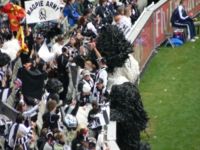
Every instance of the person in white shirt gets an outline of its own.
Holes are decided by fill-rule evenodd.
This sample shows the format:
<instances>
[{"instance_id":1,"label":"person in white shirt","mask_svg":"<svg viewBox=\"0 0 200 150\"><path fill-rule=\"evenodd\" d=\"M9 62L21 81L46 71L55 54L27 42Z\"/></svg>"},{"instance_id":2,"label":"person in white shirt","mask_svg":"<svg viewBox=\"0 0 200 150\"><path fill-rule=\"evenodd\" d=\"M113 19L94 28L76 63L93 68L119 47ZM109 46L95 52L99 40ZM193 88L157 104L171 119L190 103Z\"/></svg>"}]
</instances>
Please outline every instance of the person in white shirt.
<instances>
[{"instance_id":1,"label":"person in white shirt","mask_svg":"<svg viewBox=\"0 0 200 150\"><path fill-rule=\"evenodd\" d=\"M130 16L129 18L128 16L129 12L128 14L128 9L126 15L124 15L118 14L114 16L114 18L115 22L113 24L117 26L117 27L123 31L124 35L126 35L126 33L130 30L132 25L131 20Z\"/></svg>"},{"instance_id":2,"label":"person in white shirt","mask_svg":"<svg viewBox=\"0 0 200 150\"><path fill-rule=\"evenodd\" d=\"M85 69L81 72L82 77L82 81L85 83L88 83L89 84L92 89L94 85L94 82L91 76L90 75L90 71Z\"/></svg>"},{"instance_id":3,"label":"person in white shirt","mask_svg":"<svg viewBox=\"0 0 200 150\"><path fill-rule=\"evenodd\" d=\"M9 147L13 148L15 144L16 140L17 133L19 132L25 135L28 134L31 128L32 127L26 127L24 124L24 118L22 114L19 114L16 119L16 123L13 124L10 130L10 132L8 138L8 143Z\"/></svg>"},{"instance_id":4,"label":"person in white shirt","mask_svg":"<svg viewBox=\"0 0 200 150\"><path fill-rule=\"evenodd\" d=\"M97 59L97 60L99 67L99 68L96 74L95 83L95 87L97 83L100 78L103 79L103 84L105 89L107 87L108 75L107 71L106 70L107 66L106 63L106 59L102 57L100 58Z\"/></svg>"},{"instance_id":5,"label":"person in white shirt","mask_svg":"<svg viewBox=\"0 0 200 150\"><path fill-rule=\"evenodd\" d=\"M16 109L18 113L22 113L22 115L23 115L25 119L30 119L32 117L36 116L37 118L37 112L39 108L40 103L39 103L32 107L28 107L26 103L24 102L23 97L19 102L16 107Z\"/></svg>"},{"instance_id":6,"label":"person in white shirt","mask_svg":"<svg viewBox=\"0 0 200 150\"><path fill-rule=\"evenodd\" d=\"M52 52L56 55L54 56L58 56L62 54L62 49L64 45L64 38L62 36L58 36L56 40L56 43L53 45L51 51L52 49Z\"/></svg>"},{"instance_id":7,"label":"person in white shirt","mask_svg":"<svg viewBox=\"0 0 200 150\"><path fill-rule=\"evenodd\" d=\"M125 20L127 22L125 22L128 28L131 28L132 27L131 18L130 19L131 13L131 8L132 7L129 6L125 7L124 12L124 14L123 18L125 18Z\"/></svg>"},{"instance_id":8,"label":"person in white shirt","mask_svg":"<svg viewBox=\"0 0 200 150\"><path fill-rule=\"evenodd\" d=\"M107 100L107 96L109 95L107 90L106 89L105 87L104 89L104 83L103 79L99 78L99 79L96 84L96 88L95 86L93 92L92 97L93 95L92 100L97 102L99 104L105 104L105 103Z\"/></svg>"}]
</instances>

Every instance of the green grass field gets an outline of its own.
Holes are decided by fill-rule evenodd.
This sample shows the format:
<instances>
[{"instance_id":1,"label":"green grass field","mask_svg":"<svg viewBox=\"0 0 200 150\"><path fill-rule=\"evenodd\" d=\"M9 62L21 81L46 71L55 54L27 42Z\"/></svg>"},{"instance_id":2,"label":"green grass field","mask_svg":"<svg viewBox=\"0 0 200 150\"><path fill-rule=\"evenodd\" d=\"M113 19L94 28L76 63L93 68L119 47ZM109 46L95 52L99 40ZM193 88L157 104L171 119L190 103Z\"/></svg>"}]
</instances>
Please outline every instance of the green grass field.
<instances>
[{"instance_id":1,"label":"green grass field","mask_svg":"<svg viewBox=\"0 0 200 150\"><path fill-rule=\"evenodd\" d=\"M150 136L148 139L148 141L151 145L152 150L200 150L200 39L194 43L188 42L183 46L175 48L160 48L157 54L153 58L148 65L143 75L139 86L145 109L148 113L150 119L149 122L149 127L147 131Z\"/></svg>"}]
</instances>

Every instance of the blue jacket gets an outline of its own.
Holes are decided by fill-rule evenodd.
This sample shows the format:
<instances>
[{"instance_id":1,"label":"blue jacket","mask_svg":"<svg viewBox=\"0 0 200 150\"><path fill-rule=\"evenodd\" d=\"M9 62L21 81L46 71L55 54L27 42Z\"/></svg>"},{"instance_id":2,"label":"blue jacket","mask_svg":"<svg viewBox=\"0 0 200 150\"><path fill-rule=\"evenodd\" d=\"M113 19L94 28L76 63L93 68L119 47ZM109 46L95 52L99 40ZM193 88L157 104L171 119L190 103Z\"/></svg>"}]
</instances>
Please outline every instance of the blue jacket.
<instances>
[{"instance_id":1,"label":"blue jacket","mask_svg":"<svg viewBox=\"0 0 200 150\"><path fill-rule=\"evenodd\" d=\"M78 12L78 8L76 3L73 4L67 5L66 5L63 11L64 17L67 17L68 19L68 23L69 21L70 26L74 26L77 22L80 15Z\"/></svg>"}]
</instances>

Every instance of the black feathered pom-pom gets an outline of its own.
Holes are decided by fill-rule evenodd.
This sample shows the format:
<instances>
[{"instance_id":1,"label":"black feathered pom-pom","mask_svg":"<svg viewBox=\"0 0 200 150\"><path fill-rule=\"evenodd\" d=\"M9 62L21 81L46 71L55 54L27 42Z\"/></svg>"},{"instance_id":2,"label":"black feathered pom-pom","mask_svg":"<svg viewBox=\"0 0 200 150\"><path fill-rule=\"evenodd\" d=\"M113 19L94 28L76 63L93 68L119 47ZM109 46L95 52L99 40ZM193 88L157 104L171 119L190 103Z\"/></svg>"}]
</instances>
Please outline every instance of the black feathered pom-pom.
<instances>
[{"instance_id":1,"label":"black feathered pom-pom","mask_svg":"<svg viewBox=\"0 0 200 150\"><path fill-rule=\"evenodd\" d=\"M117 140L118 144L122 150L140 150L141 145L140 138L140 132L146 128L148 119L147 114L144 109L143 106L138 88L132 83L128 82L126 82L120 85L114 85L111 90L110 96L111 106L111 120L113 120L117 121Z\"/></svg>"},{"instance_id":2,"label":"black feathered pom-pom","mask_svg":"<svg viewBox=\"0 0 200 150\"><path fill-rule=\"evenodd\" d=\"M108 68L108 72L113 72L115 67L122 67L126 60L129 56L127 55L132 52L133 52L131 43L127 41L123 33L117 26L111 25L106 25L106 26L102 28L100 33L97 39L97 43L96 44L99 51L106 60Z\"/></svg>"}]
</instances>

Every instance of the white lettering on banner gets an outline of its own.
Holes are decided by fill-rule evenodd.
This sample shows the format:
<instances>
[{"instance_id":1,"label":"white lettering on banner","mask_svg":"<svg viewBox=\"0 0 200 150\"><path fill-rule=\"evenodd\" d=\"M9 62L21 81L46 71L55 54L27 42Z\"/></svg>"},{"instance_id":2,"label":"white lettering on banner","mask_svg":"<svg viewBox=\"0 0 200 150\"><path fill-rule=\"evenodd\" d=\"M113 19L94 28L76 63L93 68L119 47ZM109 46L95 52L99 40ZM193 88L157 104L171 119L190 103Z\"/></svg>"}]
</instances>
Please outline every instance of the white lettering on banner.
<instances>
[{"instance_id":1,"label":"white lettering on banner","mask_svg":"<svg viewBox=\"0 0 200 150\"><path fill-rule=\"evenodd\" d=\"M170 17L173 11L173 2L171 1L169 2L170 10Z\"/></svg>"},{"instance_id":2,"label":"white lettering on banner","mask_svg":"<svg viewBox=\"0 0 200 150\"><path fill-rule=\"evenodd\" d=\"M59 9L58 5L52 2L47 1L46 6L50 7L56 11Z\"/></svg>"},{"instance_id":3,"label":"white lettering on banner","mask_svg":"<svg viewBox=\"0 0 200 150\"><path fill-rule=\"evenodd\" d=\"M189 0L187 4L187 11L191 11L195 6L194 4L194 0Z\"/></svg>"},{"instance_id":4,"label":"white lettering on banner","mask_svg":"<svg viewBox=\"0 0 200 150\"><path fill-rule=\"evenodd\" d=\"M156 12L156 38L160 37L158 36L164 33L164 27L165 23L166 19L165 21L166 18L165 13L162 9L162 8Z\"/></svg>"},{"instance_id":5,"label":"white lettering on banner","mask_svg":"<svg viewBox=\"0 0 200 150\"><path fill-rule=\"evenodd\" d=\"M161 7L161 34L165 33L164 32L165 18L166 20L165 13L162 9Z\"/></svg>"},{"instance_id":6,"label":"white lettering on banner","mask_svg":"<svg viewBox=\"0 0 200 150\"><path fill-rule=\"evenodd\" d=\"M53 20L59 19L61 15L60 6L60 0L32 0L30 1L26 1L25 4L25 9L27 14L26 15L26 19L28 24L33 23L48 21Z\"/></svg>"},{"instance_id":7,"label":"white lettering on banner","mask_svg":"<svg viewBox=\"0 0 200 150\"><path fill-rule=\"evenodd\" d=\"M196 0L196 5L199 5L200 4L200 0Z\"/></svg>"},{"instance_id":8,"label":"white lettering on banner","mask_svg":"<svg viewBox=\"0 0 200 150\"><path fill-rule=\"evenodd\" d=\"M158 10L158 12L157 10L155 14L157 15L155 15L156 17L155 16L156 22L156 38L159 37L159 32L160 26L159 22L160 24L160 18L162 17L159 17L160 13L160 10Z\"/></svg>"},{"instance_id":9,"label":"white lettering on banner","mask_svg":"<svg viewBox=\"0 0 200 150\"><path fill-rule=\"evenodd\" d=\"M43 6L43 1L38 1L40 2L36 2L33 4L31 6L27 12L28 15L31 15L32 11L36 9L38 7L43 7L44 5Z\"/></svg>"},{"instance_id":10,"label":"white lettering on banner","mask_svg":"<svg viewBox=\"0 0 200 150\"><path fill-rule=\"evenodd\" d=\"M170 11L169 9L170 12L168 18L169 18L168 22L170 22L171 16L174 9L173 6L173 2L171 0L169 3L169 7ZM171 27L171 22L170 25ZM175 7L176 7L176 6L175 5Z\"/></svg>"}]
</instances>

